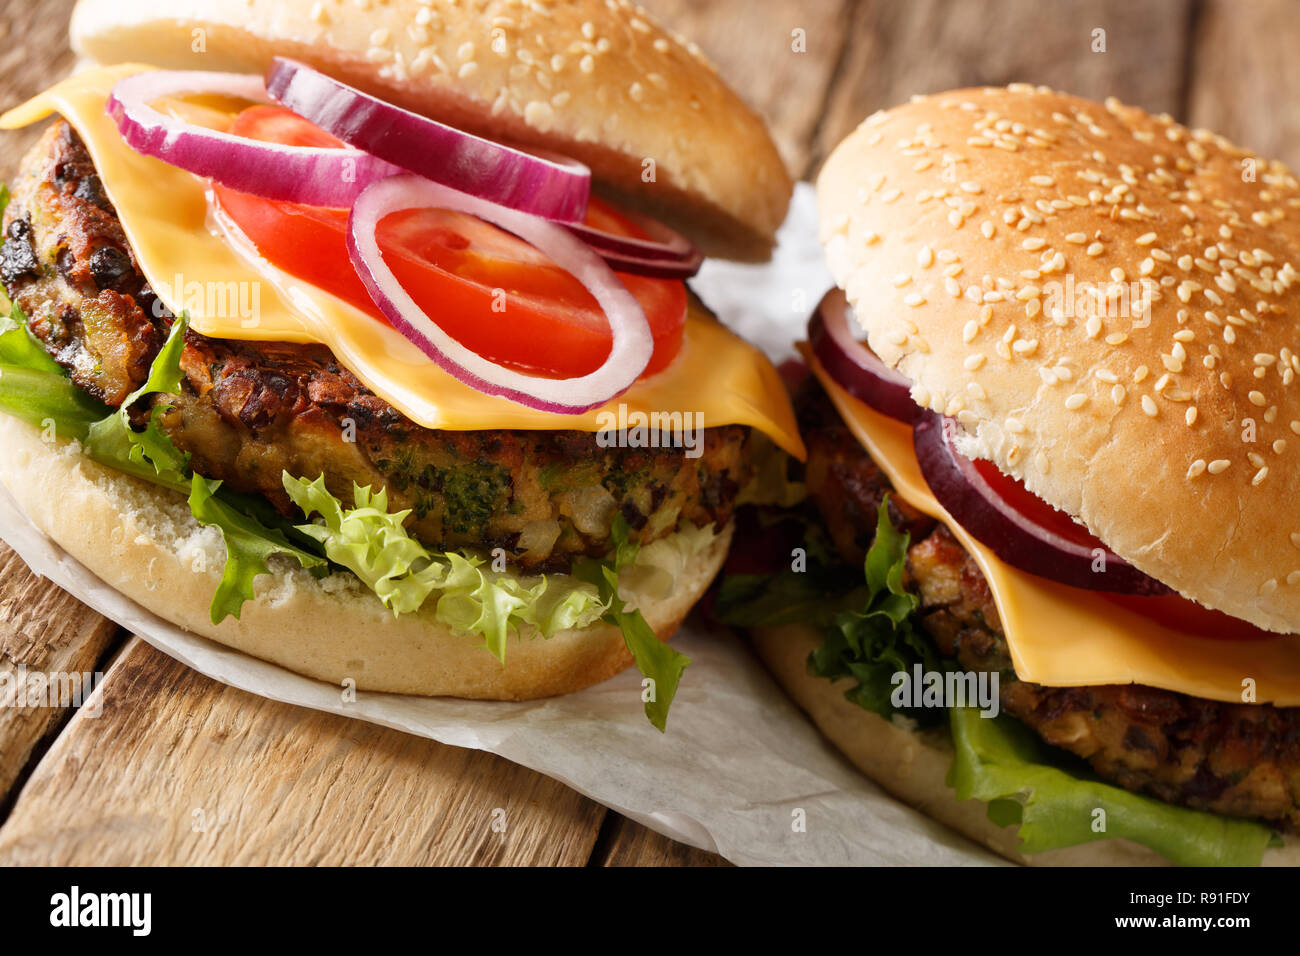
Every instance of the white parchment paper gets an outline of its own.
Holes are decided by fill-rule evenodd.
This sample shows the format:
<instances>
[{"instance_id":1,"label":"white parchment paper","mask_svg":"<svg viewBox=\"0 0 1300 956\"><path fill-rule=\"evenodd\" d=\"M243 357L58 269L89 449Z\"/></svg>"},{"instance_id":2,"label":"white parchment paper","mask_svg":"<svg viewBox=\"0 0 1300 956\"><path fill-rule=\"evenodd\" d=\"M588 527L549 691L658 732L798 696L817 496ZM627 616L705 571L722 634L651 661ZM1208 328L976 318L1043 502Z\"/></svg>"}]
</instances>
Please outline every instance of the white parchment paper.
<instances>
[{"instance_id":1,"label":"white parchment paper","mask_svg":"<svg viewBox=\"0 0 1300 956\"><path fill-rule=\"evenodd\" d=\"M0 485L0 536L35 570L162 651L214 679L277 700L365 720L456 746L486 750L556 779L599 802L670 837L719 853L737 864L957 864L994 862L992 855L888 797L841 758L786 697L738 638L688 621L673 643L694 659L683 678L664 736L648 725L639 702L639 675L632 669L599 686L560 698L524 703L464 701L362 693L346 704L338 687L303 677L180 630L107 586L32 526ZM791 356L812 307L831 283L816 242L812 189L801 183L774 262L758 267L710 261L692 285L729 326L780 360ZM806 831L794 827L798 809L806 818Z\"/></svg>"}]
</instances>

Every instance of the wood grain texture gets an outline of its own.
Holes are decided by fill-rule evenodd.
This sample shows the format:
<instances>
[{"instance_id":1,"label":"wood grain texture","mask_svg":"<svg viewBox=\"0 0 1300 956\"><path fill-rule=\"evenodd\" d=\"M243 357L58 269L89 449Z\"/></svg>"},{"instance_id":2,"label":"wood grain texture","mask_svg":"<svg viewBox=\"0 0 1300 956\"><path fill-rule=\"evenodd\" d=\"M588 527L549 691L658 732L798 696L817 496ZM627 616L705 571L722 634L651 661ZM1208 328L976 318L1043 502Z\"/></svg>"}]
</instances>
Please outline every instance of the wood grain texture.
<instances>
[{"instance_id":1,"label":"wood grain texture","mask_svg":"<svg viewBox=\"0 0 1300 956\"><path fill-rule=\"evenodd\" d=\"M1212 129L1269 158L1282 159L1294 169L1300 168L1300 111L1295 106L1300 97L1300 7L1292 0L1210 0L1204 5L1195 35L1189 90L1189 117L1191 124Z\"/></svg>"},{"instance_id":2,"label":"wood grain texture","mask_svg":"<svg viewBox=\"0 0 1300 956\"><path fill-rule=\"evenodd\" d=\"M15 681L31 687L28 675L93 674L116 640L118 628L45 579L37 577L11 549L0 543L0 681L0 797L0 803L48 736L57 729L72 710L71 702L63 706L45 706L50 702L42 693L39 700L25 700Z\"/></svg>"},{"instance_id":3,"label":"wood grain texture","mask_svg":"<svg viewBox=\"0 0 1300 956\"><path fill-rule=\"evenodd\" d=\"M1190 0L968 0L956 4L945 0L860 0L853 17L843 65L835 80L814 151L819 161L869 113L906 101L912 95L976 85L1003 85L1015 81L1039 83L1099 100L1111 95L1154 111L1182 112L1187 44L1195 6ZM1093 30L1105 30L1105 52L1092 52Z\"/></svg>"},{"instance_id":4,"label":"wood grain texture","mask_svg":"<svg viewBox=\"0 0 1300 956\"><path fill-rule=\"evenodd\" d=\"M68 45L67 24L76 0L0 0L0 111L9 109L43 90L52 82L69 72L76 58ZM7 179L22 156L35 141L43 123L32 128L0 134L0 180Z\"/></svg>"},{"instance_id":5,"label":"wood grain texture","mask_svg":"<svg viewBox=\"0 0 1300 956\"><path fill-rule=\"evenodd\" d=\"M610 813L590 864L610 867L649 866L655 867L672 866L693 866L714 867L732 865L720 855L701 850L670 839L624 817Z\"/></svg>"},{"instance_id":6,"label":"wood grain texture","mask_svg":"<svg viewBox=\"0 0 1300 956\"><path fill-rule=\"evenodd\" d=\"M790 171L797 179L807 176L815 130L841 53L848 39L853 0L756 0L703 3L698 0L640 0L641 4L666 25L699 45L721 74L766 119Z\"/></svg>"},{"instance_id":7,"label":"wood grain texture","mask_svg":"<svg viewBox=\"0 0 1300 956\"><path fill-rule=\"evenodd\" d=\"M588 860L606 810L557 782L486 753L451 747L360 721L280 704L213 682L134 638L102 684L102 715L96 718L79 711L33 773L0 832L0 865L86 864L331 865L399 864L580 865Z\"/></svg>"}]
</instances>

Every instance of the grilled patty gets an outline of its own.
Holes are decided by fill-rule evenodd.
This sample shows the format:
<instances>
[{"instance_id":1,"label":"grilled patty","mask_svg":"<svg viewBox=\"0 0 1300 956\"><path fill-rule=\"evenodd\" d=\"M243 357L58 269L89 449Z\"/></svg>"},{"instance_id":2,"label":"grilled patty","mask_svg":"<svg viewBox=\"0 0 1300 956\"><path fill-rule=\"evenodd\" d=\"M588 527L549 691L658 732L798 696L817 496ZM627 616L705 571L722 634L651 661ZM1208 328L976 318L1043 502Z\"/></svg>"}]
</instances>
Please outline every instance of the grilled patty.
<instances>
[{"instance_id":1,"label":"grilled patty","mask_svg":"<svg viewBox=\"0 0 1300 956\"><path fill-rule=\"evenodd\" d=\"M999 672L1001 708L1037 732L1044 741L1086 759L1100 777L1131 791L1147 793L1163 801L1229 816L1257 818L1288 832L1300 832L1300 709L1219 702L1137 684L1057 688L1019 680L1012 666L1008 646L988 584L974 560L945 528L890 498L894 524L913 533L907 560L908 586L921 596L920 622L942 653L965 670ZM859 563L874 534L876 510L890 483L813 384L814 393L801 393L798 404L809 456L806 472L810 496L818 507L842 557Z\"/></svg>"},{"instance_id":2,"label":"grilled patty","mask_svg":"<svg viewBox=\"0 0 1300 956\"><path fill-rule=\"evenodd\" d=\"M238 491L263 494L288 517L300 517L281 487L282 472L310 479L323 474L331 493L350 501L352 483L388 488L392 508L411 509L410 531L433 549L504 549L514 565L529 571L566 571L576 556L604 556L610 548L609 528L616 513L624 516L636 541L647 542L675 531L680 522L721 527L731 519L736 495L750 474L749 430L739 425L705 429L700 457L688 459L679 448L600 448L588 432L515 430L469 431L430 430L411 421L363 385L322 346L219 340L188 332L181 363L185 376L182 394L151 399L170 405L162 424L199 474L222 480ZM26 158L5 216L0 275L11 297L27 314L32 332L79 386L100 400L117 407L144 381L174 319L145 281L83 143L66 122L56 120Z\"/></svg>"}]
</instances>

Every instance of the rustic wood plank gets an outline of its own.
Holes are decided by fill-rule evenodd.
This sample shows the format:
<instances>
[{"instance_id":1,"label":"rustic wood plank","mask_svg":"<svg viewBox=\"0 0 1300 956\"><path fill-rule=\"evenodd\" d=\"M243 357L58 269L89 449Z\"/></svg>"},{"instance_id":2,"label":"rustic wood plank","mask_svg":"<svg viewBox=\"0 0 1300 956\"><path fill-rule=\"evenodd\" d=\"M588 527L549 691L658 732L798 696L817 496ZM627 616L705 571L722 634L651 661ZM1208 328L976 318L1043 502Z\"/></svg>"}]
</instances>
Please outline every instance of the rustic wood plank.
<instances>
[{"instance_id":1,"label":"rustic wood plank","mask_svg":"<svg viewBox=\"0 0 1300 956\"><path fill-rule=\"evenodd\" d=\"M12 550L0 543L0 805L46 738L57 729L73 707L71 699L59 706L58 695L64 685L58 684L52 700L33 679L65 674L93 674L116 640L118 628L45 579L38 578Z\"/></svg>"},{"instance_id":2,"label":"rustic wood plank","mask_svg":"<svg viewBox=\"0 0 1300 956\"><path fill-rule=\"evenodd\" d=\"M611 813L590 864L611 867L638 866L701 866L706 867L731 866L729 862L719 855L691 847L663 836L621 815Z\"/></svg>"},{"instance_id":3,"label":"rustic wood plank","mask_svg":"<svg viewBox=\"0 0 1300 956\"><path fill-rule=\"evenodd\" d=\"M641 0L641 4L667 26L699 45L726 81L766 118L789 169L797 179L807 175L814 135L835 67L847 38L853 0L717 0L705 3L694 0Z\"/></svg>"},{"instance_id":4,"label":"rustic wood plank","mask_svg":"<svg viewBox=\"0 0 1300 956\"><path fill-rule=\"evenodd\" d=\"M1293 106L1300 89L1300 20L1294 0L1210 0L1204 6L1197 27L1192 55L1188 112L1191 124L1212 129L1267 157L1286 161L1293 168L1300 168L1300 113Z\"/></svg>"},{"instance_id":5,"label":"rustic wood plank","mask_svg":"<svg viewBox=\"0 0 1300 956\"><path fill-rule=\"evenodd\" d=\"M102 685L102 717L77 714L34 771L0 833L0 865L75 864L333 865L346 864L508 864L577 865L588 861L606 810L563 785L490 754L450 747L368 723L273 702L211 681L133 638Z\"/></svg>"},{"instance_id":6,"label":"rustic wood plank","mask_svg":"<svg viewBox=\"0 0 1300 956\"><path fill-rule=\"evenodd\" d=\"M976 85L1002 85L1018 81L1044 84L1098 100L1111 95L1154 111L1181 112L1188 44L1194 10L1192 0L995 0L983 3L951 3L944 0L862 0L853 18L843 67L835 80L816 145L818 162L870 112L906 101L912 95ZM1092 52L1093 30L1105 30L1105 52Z\"/></svg>"},{"instance_id":7,"label":"rustic wood plank","mask_svg":"<svg viewBox=\"0 0 1300 956\"><path fill-rule=\"evenodd\" d=\"M6 110L29 98L69 72L76 59L68 44L68 22L75 0L41 0L37 2L6 0L0 18L0 110ZM23 155L39 135L39 124L33 128L0 134L0 180L9 177Z\"/></svg>"}]
</instances>

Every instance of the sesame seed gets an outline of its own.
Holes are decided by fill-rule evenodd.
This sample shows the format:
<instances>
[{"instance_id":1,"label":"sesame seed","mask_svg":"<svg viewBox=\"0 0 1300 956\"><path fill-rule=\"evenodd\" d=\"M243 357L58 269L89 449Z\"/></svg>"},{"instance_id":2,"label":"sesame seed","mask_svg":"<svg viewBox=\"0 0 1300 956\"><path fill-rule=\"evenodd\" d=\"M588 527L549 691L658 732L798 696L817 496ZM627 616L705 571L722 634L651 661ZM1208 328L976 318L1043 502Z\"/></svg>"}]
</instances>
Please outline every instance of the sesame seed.
<instances>
[{"instance_id":1,"label":"sesame seed","mask_svg":"<svg viewBox=\"0 0 1300 956\"><path fill-rule=\"evenodd\" d=\"M1251 403L1259 407L1263 407L1268 403L1266 398L1260 391L1252 391L1247 395Z\"/></svg>"},{"instance_id":2,"label":"sesame seed","mask_svg":"<svg viewBox=\"0 0 1300 956\"><path fill-rule=\"evenodd\" d=\"M1186 475L1187 479L1192 479L1205 472L1207 465L1204 459L1198 459L1193 461L1188 470Z\"/></svg>"},{"instance_id":3,"label":"sesame seed","mask_svg":"<svg viewBox=\"0 0 1300 956\"><path fill-rule=\"evenodd\" d=\"M927 303L925 297L917 293L911 293L904 298L904 303L910 307L916 308Z\"/></svg>"},{"instance_id":4,"label":"sesame seed","mask_svg":"<svg viewBox=\"0 0 1300 956\"><path fill-rule=\"evenodd\" d=\"M1198 414L1198 410L1196 406L1190 406L1185 413L1185 422L1189 427L1194 425L1197 419Z\"/></svg>"},{"instance_id":5,"label":"sesame seed","mask_svg":"<svg viewBox=\"0 0 1300 956\"><path fill-rule=\"evenodd\" d=\"M965 369L969 371L976 371L982 367L986 361L986 356L982 353L977 353L969 356L965 359L963 364Z\"/></svg>"},{"instance_id":6,"label":"sesame seed","mask_svg":"<svg viewBox=\"0 0 1300 956\"><path fill-rule=\"evenodd\" d=\"M1259 593L1264 596L1270 595L1276 591L1278 586L1278 583L1276 579L1269 579L1262 584L1259 590Z\"/></svg>"},{"instance_id":7,"label":"sesame seed","mask_svg":"<svg viewBox=\"0 0 1300 956\"><path fill-rule=\"evenodd\" d=\"M1158 408L1154 400L1148 395L1144 394L1141 398L1141 406L1144 413L1150 417L1156 417L1158 414Z\"/></svg>"},{"instance_id":8,"label":"sesame seed","mask_svg":"<svg viewBox=\"0 0 1300 956\"><path fill-rule=\"evenodd\" d=\"M1067 398L1065 402L1065 407L1069 410L1074 411L1080 409L1087 401L1087 396L1082 393L1074 393Z\"/></svg>"},{"instance_id":9,"label":"sesame seed","mask_svg":"<svg viewBox=\"0 0 1300 956\"><path fill-rule=\"evenodd\" d=\"M925 246L919 251L917 259L919 265L923 268L928 268L934 263L934 255L933 251L929 246Z\"/></svg>"},{"instance_id":10,"label":"sesame seed","mask_svg":"<svg viewBox=\"0 0 1300 956\"><path fill-rule=\"evenodd\" d=\"M1217 459L1209 463L1207 467L1208 472L1212 475L1217 475L1222 473L1230 467L1231 461L1224 459Z\"/></svg>"}]
</instances>

